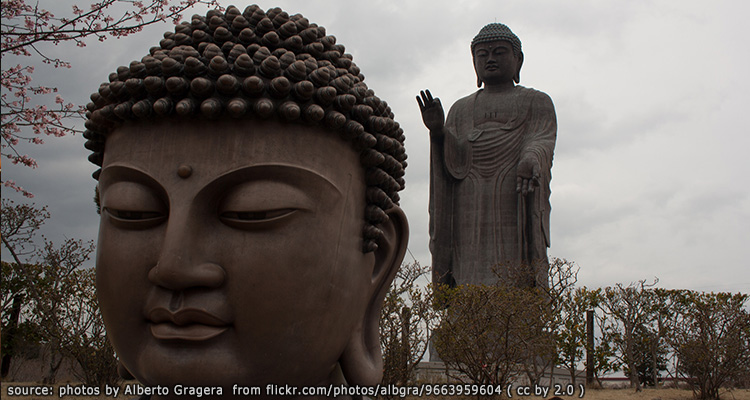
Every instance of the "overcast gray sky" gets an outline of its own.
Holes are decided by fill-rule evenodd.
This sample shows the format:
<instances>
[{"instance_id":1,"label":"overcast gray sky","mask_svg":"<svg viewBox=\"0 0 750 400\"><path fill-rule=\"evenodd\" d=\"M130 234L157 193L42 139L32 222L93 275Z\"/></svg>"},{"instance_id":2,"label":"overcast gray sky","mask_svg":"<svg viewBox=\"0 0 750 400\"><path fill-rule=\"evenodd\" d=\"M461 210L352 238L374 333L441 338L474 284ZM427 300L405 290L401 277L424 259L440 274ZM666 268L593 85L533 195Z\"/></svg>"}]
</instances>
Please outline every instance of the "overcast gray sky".
<instances>
[{"instance_id":1,"label":"overcast gray sky","mask_svg":"<svg viewBox=\"0 0 750 400\"><path fill-rule=\"evenodd\" d=\"M469 1L413 0L397 1L306 0L255 1L264 9L279 6L291 14L298 13L323 26L347 48L376 94L390 104L407 137L407 187L400 197L411 226L410 251L422 264L430 264L427 228L429 141L414 97L426 87L447 106L477 89L468 43L484 24L504 22L521 38L525 58L520 84L547 92L555 103L558 121L558 138L552 173L552 245L548 254L574 261L581 267L578 284L595 287L659 278L661 287L750 293L750 274L746 248L750 245L749 124L745 118L750 112L750 28L745 18L750 14L750 3L742 1L607 1L475 0ZM41 165L35 171L3 162L3 179L13 179L36 195L34 203L49 205L53 217L44 231L49 239L60 241L67 236L95 240L99 224L92 200L95 182L81 135L47 139L44 146L22 147ZM33 83L58 87L66 100L83 104L116 67L142 57L173 25L164 24L123 39L92 42L85 48L61 45L48 51L73 63L71 70L56 70L38 66ZM60 12L84 1L39 0L40 7ZM2 196L24 202L21 196L3 188ZM252 2L225 2L243 9Z\"/></svg>"}]
</instances>

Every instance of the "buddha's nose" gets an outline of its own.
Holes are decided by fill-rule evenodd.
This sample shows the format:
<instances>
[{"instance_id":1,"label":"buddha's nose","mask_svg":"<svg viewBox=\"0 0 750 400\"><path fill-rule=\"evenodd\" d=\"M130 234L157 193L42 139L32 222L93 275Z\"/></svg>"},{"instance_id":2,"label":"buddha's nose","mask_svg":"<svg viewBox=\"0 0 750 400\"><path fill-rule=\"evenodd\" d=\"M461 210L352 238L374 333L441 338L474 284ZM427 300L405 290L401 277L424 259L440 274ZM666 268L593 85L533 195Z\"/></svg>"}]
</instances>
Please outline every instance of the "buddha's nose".
<instances>
[{"instance_id":1,"label":"buddha's nose","mask_svg":"<svg viewBox=\"0 0 750 400\"><path fill-rule=\"evenodd\" d=\"M198 287L207 288L217 288L223 285L225 278L226 272L216 261L211 259L210 253L206 251L206 246L210 244L211 238L207 238L202 234L199 226L189 218L188 212L181 216L177 213L171 212L158 262L149 272L148 276L151 281L157 285L175 291Z\"/></svg>"}]
</instances>

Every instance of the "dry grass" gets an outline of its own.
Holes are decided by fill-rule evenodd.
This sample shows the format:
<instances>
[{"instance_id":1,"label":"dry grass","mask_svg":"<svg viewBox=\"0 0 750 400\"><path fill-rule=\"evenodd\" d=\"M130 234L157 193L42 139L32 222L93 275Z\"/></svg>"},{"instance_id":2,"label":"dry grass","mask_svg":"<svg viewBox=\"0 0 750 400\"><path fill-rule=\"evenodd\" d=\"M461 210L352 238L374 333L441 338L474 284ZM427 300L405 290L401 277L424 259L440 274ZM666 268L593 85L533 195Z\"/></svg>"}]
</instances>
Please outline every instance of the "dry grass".
<instances>
[{"instance_id":1,"label":"dry grass","mask_svg":"<svg viewBox=\"0 0 750 400\"><path fill-rule=\"evenodd\" d=\"M585 391L584 399L591 400L693 400L693 394L690 390L676 389L645 389L639 393L631 389L599 389ZM736 390L725 390L720 393L723 400L750 400L750 389L738 389ZM11 397L15 400L58 399L57 388L61 385L66 385L66 383L53 385L55 388L53 396L44 397L36 396L17 396ZM0 395L4 398L9 398L7 390L7 386L33 386L38 384L30 383L2 382L2 392ZM67 396L63 399L70 400L82 400L103 399L110 398L102 395L97 397L87 396ZM456 397L434 397L433 400L473 400L475 397L454 396ZM406 400L422 400L425 398L413 397L406 397ZM573 397L561 397L565 400L571 400L578 399L577 395ZM527 400L533 400L538 399L531 395ZM123 398L122 394L117 398Z\"/></svg>"},{"instance_id":2,"label":"dry grass","mask_svg":"<svg viewBox=\"0 0 750 400\"><path fill-rule=\"evenodd\" d=\"M640 392L636 392L632 389L610 389L590 390L586 392L584 398L590 400L693 400L693 393L689 390L669 388L671 389L645 389ZM750 400L750 390L746 389L739 389L731 391L722 391L720 395L723 400Z\"/></svg>"}]
</instances>

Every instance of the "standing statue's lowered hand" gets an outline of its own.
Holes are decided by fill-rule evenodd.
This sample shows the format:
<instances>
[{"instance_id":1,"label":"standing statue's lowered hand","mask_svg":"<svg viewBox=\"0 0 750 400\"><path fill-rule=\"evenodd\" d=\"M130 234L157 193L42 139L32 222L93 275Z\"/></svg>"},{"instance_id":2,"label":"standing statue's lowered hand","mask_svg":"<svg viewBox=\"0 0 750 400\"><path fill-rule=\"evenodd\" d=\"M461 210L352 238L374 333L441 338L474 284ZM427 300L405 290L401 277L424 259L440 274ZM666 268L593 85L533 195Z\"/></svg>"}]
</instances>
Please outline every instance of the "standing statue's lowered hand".
<instances>
[{"instance_id":1,"label":"standing statue's lowered hand","mask_svg":"<svg viewBox=\"0 0 750 400\"><path fill-rule=\"evenodd\" d=\"M535 187L540 185L539 181L540 175L540 168L538 162L532 158L523 158L519 164L517 171L517 182L516 191L525 196L529 193L534 191Z\"/></svg>"}]
</instances>

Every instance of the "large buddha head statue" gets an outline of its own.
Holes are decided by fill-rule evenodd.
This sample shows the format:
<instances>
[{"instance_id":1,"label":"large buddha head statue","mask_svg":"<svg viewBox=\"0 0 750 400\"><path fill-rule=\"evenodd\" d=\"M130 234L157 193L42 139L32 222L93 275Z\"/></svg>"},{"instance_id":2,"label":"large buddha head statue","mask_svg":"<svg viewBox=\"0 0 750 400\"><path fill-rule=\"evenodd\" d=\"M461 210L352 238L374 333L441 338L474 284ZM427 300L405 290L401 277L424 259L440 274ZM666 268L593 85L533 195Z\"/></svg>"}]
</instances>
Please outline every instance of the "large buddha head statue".
<instances>
[{"instance_id":1,"label":"large buddha head statue","mask_svg":"<svg viewBox=\"0 0 750 400\"><path fill-rule=\"evenodd\" d=\"M523 56L520 39L505 25L500 23L492 23L483 27L472 41L471 47L478 87L481 87L483 82L486 86L507 85L520 82L520 72L523 62Z\"/></svg>"},{"instance_id":2,"label":"large buddha head statue","mask_svg":"<svg viewBox=\"0 0 750 400\"><path fill-rule=\"evenodd\" d=\"M101 216L96 262L98 295L108 334L123 367L144 385L224 386L224 395L232 394L232 385L285 384L298 387L334 384L342 375L350 385L376 385L382 377L382 365L378 335L381 302L403 258L408 234L407 220L398 205L406 163L403 134L389 107L370 90L350 54L322 27L276 8L265 11L252 5L241 11L234 6L181 23L144 57L116 70L91 98L85 135L92 162L102 167L96 172Z\"/></svg>"}]
</instances>

